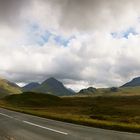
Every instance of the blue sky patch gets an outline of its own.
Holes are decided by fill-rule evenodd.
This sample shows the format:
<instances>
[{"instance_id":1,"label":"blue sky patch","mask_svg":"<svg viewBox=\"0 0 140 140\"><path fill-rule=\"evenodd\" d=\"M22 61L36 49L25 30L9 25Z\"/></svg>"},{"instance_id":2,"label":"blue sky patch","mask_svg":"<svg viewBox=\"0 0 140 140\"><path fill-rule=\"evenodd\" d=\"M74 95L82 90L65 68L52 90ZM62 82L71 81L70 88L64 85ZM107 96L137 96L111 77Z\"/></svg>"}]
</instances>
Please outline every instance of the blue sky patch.
<instances>
[{"instance_id":1,"label":"blue sky patch","mask_svg":"<svg viewBox=\"0 0 140 140\"><path fill-rule=\"evenodd\" d=\"M61 34L57 34L50 32L52 31L47 30L43 30L39 25L34 23L35 24L30 24L29 27L27 35L28 33L28 42L31 44L38 44L39 46L43 46L45 44L49 42L50 38L54 40L54 41L58 46L62 46L67 47L69 42L74 38L76 37L72 36L68 37L62 36Z\"/></svg>"},{"instance_id":2,"label":"blue sky patch","mask_svg":"<svg viewBox=\"0 0 140 140\"><path fill-rule=\"evenodd\" d=\"M133 27L127 29L127 30L119 32L112 32L111 34L113 38L124 38L128 39L128 38L130 34L134 35L138 35L138 34L135 29L136 28L131 28Z\"/></svg>"},{"instance_id":3,"label":"blue sky patch","mask_svg":"<svg viewBox=\"0 0 140 140\"><path fill-rule=\"evenodd\" d=\"M76 37L72 36L68 38L66 38L60 35L56 35L55 37L54 35L54 39L57 44L62 46L63 45L65 47L67 47L68 43L74 38Z\"/></svg>"}]
</instances>

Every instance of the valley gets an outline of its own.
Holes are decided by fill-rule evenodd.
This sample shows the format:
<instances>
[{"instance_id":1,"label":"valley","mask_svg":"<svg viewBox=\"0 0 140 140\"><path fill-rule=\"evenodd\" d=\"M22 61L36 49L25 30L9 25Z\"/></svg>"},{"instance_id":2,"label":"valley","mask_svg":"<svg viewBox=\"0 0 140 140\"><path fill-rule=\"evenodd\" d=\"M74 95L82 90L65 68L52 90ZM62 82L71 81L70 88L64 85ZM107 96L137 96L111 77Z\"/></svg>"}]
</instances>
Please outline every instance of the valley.
<instances>
[{"instance_id":1,"label":"valley","mask_svg":"<svg viewBox=\"0 0 140 140\"><path fill-rule=\"evenodd\" d=\"M33 93L24 93L20 95L14 95L8 96L0 101L0 103L1 107L6 108L13 110L22 112L39 116L52 119L58 120L80 124L97 127L117 130L135 132L140 132L140 95L128 96L109 96L87 97L57 97L52 95Z\"/></svg>"}]
</instances>

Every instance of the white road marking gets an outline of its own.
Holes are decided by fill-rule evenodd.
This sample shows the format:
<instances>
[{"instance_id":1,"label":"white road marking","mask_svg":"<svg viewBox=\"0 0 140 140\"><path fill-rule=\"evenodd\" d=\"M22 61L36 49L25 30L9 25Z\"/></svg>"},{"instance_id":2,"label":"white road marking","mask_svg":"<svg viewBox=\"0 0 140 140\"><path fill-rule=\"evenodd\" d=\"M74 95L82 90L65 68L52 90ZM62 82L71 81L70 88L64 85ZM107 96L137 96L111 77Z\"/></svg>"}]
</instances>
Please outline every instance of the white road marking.
<instances>
[{"instance_id":1,"label":"white road marking","mask_svg":"<svg viewBox=\"0 0 140 140\"><path fill-rule=\"evenodd\" d=\"M23 121L24 123L34 126L48 130L59 133L64 135L68 135L69 134L61 131L50 128L46 127L33 123L27 121Z\"/></svg>"},{"instance_id":2,"label":"white road marking","mask_svg":"<svg viewBox=\"0 0 140 140\"><path fill-rule=\"evenodd\" d=\"M13 117L6 114L0 113L0 115L13 119Z\"/></svg>"},{"instance_id":3,"label":"white road marking","mask_svg":"<svg viewBox=\"0 0 140 140\"><path fill-rule=\"evenodd\" d=\"M21 121L23 122L30 125L38 127L44 129L52 131L58 133L65 135L68 135L68 133L57 130L50 128L46 127L33 123L26 121ZM13 119L20 121L20 120L6 114L2 113L0 113L0 115Z\"/></svg>"}]
</instances>

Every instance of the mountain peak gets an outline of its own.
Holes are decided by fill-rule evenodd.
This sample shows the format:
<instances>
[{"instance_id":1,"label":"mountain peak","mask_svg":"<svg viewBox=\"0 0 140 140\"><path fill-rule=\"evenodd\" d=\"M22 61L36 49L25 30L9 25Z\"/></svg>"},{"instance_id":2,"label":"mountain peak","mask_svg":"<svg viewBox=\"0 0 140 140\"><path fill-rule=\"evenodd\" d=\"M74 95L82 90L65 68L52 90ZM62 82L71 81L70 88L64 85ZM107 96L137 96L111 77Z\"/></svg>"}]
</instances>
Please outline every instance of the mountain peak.
<instances>
[{"instance_id":1,"label":"mountain peak","mask_svg":"<svg viewBox=\"0 0 140 140\"><path fill-rule=\"evenodd\" d=\"M62 83L56 79L52 77L49 78L43 82L41 83L44 84L61 84L62 86Z\"/></svg>"},{"instance_id":2,"label":"mountain peak","mask_svg":"<svg viewBox=\"0 0 140 140\"><path fill-rule=\"evenodd\" d=\"M53 77L51 77L49 78L43 82L42 83L40 86L35 89L35 91L46 93L48 93L53 94L58 96L69 95L73 94L73 92L69 90L64 86L62 82L59 81Z\"/></svg>"},{"instance_id":3,"label":"mountain peak","mask_svg":"<svg viewBox=\"0 0 140 140\"><path fill-rule=\"evenodd\" d=\"M46 80L50 80L59 81L53 77L51 77Z\"/></svg>"},{"instance_id":4,"label":"mountain peak","mask_svg":"<svg viewBox=\"0 0 140 140\"><path fill-rule=\"evenodd\" d=\"M44 81L51 81L49 80L54 81L59 81L53 77L51 77L46 80Z\"/></svg>"},{"instance_id":5,"label":"mountain peak","mask_svg":"<svg viewBox=\"0 0 140 140\"><path fill-rule=\"evenodd\" d=\"M62 82L59 81L53 77L51 77L49 78L43 82L41 84L37 83L34 82L29 84L22 88L24 92L25 91L31 91L43 93L47 93L52 94L58 96L69 95L73 95L71 94L75 93L69 90L64 86Z\"/></svg>"}]
</instances>

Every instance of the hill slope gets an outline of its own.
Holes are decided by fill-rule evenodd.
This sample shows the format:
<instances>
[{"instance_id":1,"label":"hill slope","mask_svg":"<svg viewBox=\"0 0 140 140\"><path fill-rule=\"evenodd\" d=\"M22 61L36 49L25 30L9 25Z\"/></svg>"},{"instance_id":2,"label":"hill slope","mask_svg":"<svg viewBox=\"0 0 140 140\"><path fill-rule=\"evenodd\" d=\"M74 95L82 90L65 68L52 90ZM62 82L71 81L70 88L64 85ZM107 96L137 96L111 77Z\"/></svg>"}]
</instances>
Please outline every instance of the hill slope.
<instances>
[{"instance_id":1,"label":"hill slope","mask_svg":"<svg viewBox=\"0 0 140 140\"><path fill-rule=\"evenodd\" d=\"M19 86L17 85L16 84L4 79L0 79L0 97L2 97L13 94L17 94L21 93L21 90Z\"/></svg>"},{"instance_id":2,"label":"hill slope","mask_svg":"<svg viewBox=\"0 0 140 140\"><path fill-rule=\"evenodd\" d=\"M4 98L3 100L14 105L21 106L26 106L39 107L43 107L51 105L54 105L60 102L61 102L62 99L56 96L48 94L44 94L31 92L24 92L24 93L17 95L11 95Z\"/></svg>"},{"instance_id":3,"label":"hill slope","mask_svg":"<svg viewBox=\"0 0 140 140\"><path fill-rule=\"evenodd\" d=\"M122 87L133 87L140 86L140 77L137 77L133 79L129 82L121 86Z\"/></svg>"}]
</instances>

